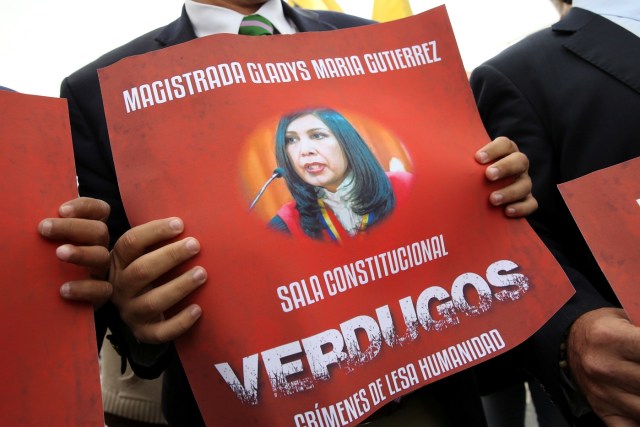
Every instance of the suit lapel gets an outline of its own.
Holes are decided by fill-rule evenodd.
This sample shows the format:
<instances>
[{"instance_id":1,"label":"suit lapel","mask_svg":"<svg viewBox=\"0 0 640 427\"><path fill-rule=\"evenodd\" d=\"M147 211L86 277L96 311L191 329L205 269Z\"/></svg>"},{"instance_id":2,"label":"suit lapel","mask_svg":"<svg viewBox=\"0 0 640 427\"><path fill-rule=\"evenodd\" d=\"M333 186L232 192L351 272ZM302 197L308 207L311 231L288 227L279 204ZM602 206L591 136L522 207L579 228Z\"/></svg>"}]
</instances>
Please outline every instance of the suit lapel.
<instances>
[{"instance_id":1,"label":"suit lapel","mask_svg":"<svg viewBox=\"0 0 640 427\"><path fill-rule=\"evenodd\" d=\"M628 31L604 18L586 11L575 8L569 16L554 26L555 31L574 31L576 32L567 38L563 46L582 58L628 86L640 94L640 39ZM575 16L573 12L579 12Z\"/></svg>"}]
</instances>

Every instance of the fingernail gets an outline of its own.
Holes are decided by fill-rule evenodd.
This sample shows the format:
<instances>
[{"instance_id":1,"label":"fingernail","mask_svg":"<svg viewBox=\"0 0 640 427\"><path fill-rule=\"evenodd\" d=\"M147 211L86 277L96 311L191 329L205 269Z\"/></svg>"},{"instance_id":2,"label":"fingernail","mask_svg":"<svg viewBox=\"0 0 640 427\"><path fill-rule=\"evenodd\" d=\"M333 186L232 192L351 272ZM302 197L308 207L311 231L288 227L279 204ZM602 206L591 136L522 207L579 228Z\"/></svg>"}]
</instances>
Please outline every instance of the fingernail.
<instances>
[{"instance_id":1,"label":"fingernail","mask_svg":"<svg viewBox=\"0 0 640 427\"><path fill-rule=\"evenodd\" d=\"M490 167L487 172L488 172L488 175L491 180L495 180L498 179L499 175L499 169L495 167Z\"/></svg>"},{"instance_id":2,"label":"fingernail","mask_svg":"<svg viewBox=\"0 0 640 427\"><path fill-rule=\"evenodd\" d=\"M491 200L494 205L498 205L504 200L504 196L500 193L492 193L491 198Z\"/></svg>"},{"instance_id":3,"label":"fingernail","mask_svg":"<svg viewBox=\"0 0 640 427\"><path fill-rule=\"evenodd\" d=\"M172 229L176 231L181 231L183 228L183 224L181 220L177 218L170 220L169 224Z\"/></svg>"},{"instance_id":4,"label":"fingernail","mask_svg":"<svg viewBox=\"0 0 640 427\"><path fill-rule=\"evenodd\" d=\"M190 310L190 314L192 317L192 318L196 319L200 317L202 313L201 307L197 305L193 305Z\"/></svg>"},{"instance_id":5,"label":"fingernail","mask_svg":"<svg viewBox=\"0 0 640 427\"><path fill-rule=\"evenodd\" d=\"M44 236L49 236L51 232L53 226L52 221L48 220L44 220L40 222L40 227L39 225L40 233Z\"/></svg>"},{"instance_id":6,"label":"fingernail","mask_svg":"<svg viewBox=\"0 0 640 427\"><path fill-rule=\"evenodd\" d=\"M512 207L507 207L505 211L508 216L514 216L516 213L516 209Z\"/></svg>"},{"instance_id":7,"label":"fingernail","mask_svg":"<svg viewBox=\"0 0 640 427\"><path fill-rule=\"evenodd\" d=\"M68 246L70 245L61 245L63 246L59 246L56 250L56 254L58 258L64 261L68 260L70 257L72 252L70 247Z\"/></svg>"},{"instance_id":8,"label":"fingernail","mask_svg":"<svg viewBox=\"0 0 640 427\"><path fill-rule=\"evenodd\" d=\"M189 238L185 243L185 245L190 252L197 253L200 249L199 243L196 239L192 238Z\"/></svg>"},{"instance_id":9,"label":"fingernail","mask_svg":"<svg viewBox=\"0 0 640 427\"><path fill-rule=\"evenodd\" d=\"M71 296L71 287L70 283L64 283L60 288L60 295L64 298L70 298Z\"/></svg>"},{"instance_id":10,"label":"fingernail","mask_svg":"<svg viewBox=\"0 0 640 427\"><path fill-rule=\"evenodd\" d=\"M193 279L197 282L195 283L202 284L206 279L206 272L201 268L196 268L193 273Z\"/></svg>"},{"instance_id":11,"label":"fingernail","mask_svg":"<svg viewBox=\"0 0 640 427\"><path fill-rule=\"evenodd\" d=\"M73 212L73 206L72 206L68 204L64 204L66 205L62 205L59 209L59 212L60 216L64 217L68 217L72 216Z\"/></svg>"},{"instance_id":12,"label":"fingernail","mask_svg":"<svg viewBox=\"0 0 640 427\"><path fill-rule=\"evenodd\" d=\"M485 163L489 160L489 156L487 152L483 151L479 151L481 152L477 152L476 157L479 162L484 164Z\"/></svg>"}]
</instances>

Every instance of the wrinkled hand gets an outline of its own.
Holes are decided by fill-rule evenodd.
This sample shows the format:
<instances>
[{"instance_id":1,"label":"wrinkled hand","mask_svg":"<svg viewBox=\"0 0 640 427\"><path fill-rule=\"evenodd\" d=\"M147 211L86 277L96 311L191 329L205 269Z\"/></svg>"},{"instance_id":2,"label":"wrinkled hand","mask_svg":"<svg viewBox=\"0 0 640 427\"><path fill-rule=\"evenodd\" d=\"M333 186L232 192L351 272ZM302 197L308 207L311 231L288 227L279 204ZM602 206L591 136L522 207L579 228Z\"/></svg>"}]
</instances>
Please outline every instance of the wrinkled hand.
<instances>
[{"instance_id":1,"label":"wrinkled hand","mask_svg":"<svg viewBox=\"0 0 640 427\"><path fill-rule=\"evenodd\" d=\"M603 308L586 313L578 318L571 327L567 343L569 367L576 382L594 411L608 426L640 426L640 328L632 325L622 309Z\"/></svg>"},{"instance_id":2,"label":"wrinkled hand","mask_svg":"<svg viewBox=\"0 0 640 427\"><path fill-rule=\"evenodd\" d=\"M521 217L529 215L537 209L538 203L531 193L532 187L532 182L528 173L529 163L527 156L519 151L516 143L505 137L499 137L477 151L475 155L476 161L482 164L490 164L485 171L486 178L491 181L505 180L510 178L514 181L499 190L490 193L490 203L495 206L503 206L505 214L510 217Z\"/></svg>"},{"instance_id":3,"label":"wrinkled hand","mask_svg":"<svg viewBox=\"0 0 640 427\"><path fill-rule=\"evenodd\" d=\"M111 209L107 203L96 199L82 197L67 202L60 206L59 211L60 218L46 218L39 223L38 230L43 237L53 241L66 242L56 249L56 255L62 261L88 268L90 279L69 281L63 284L60 289L60 295L66 299L91 302L96 309L103 305L111 296L112 286L106 279L110 259L108 250L109 234L105 222L109 215Z\"/></svg>"},{"instance_id":4,"label":"wrinkled hand","mask_svg":"<svg viewBox=\"0 0 640 427\"><path fill-rule=\"evenodd\" d=\"M121 318L129 327L138 341L157 344L171 341L189 330L201 315L201 308L193 303L168 319L162 314L190 294L207 280L205 268L195 267L177 277L162 284L155 283L161 276L195 256L200 250L199 242L194 238L188 237L176 242L166 242L182 233L185 224L178 218L169 218L149 222L129 230L117 241L111 255L110 281L114 287L112 301L119 309Z\"/></svg>"}]
</instances>

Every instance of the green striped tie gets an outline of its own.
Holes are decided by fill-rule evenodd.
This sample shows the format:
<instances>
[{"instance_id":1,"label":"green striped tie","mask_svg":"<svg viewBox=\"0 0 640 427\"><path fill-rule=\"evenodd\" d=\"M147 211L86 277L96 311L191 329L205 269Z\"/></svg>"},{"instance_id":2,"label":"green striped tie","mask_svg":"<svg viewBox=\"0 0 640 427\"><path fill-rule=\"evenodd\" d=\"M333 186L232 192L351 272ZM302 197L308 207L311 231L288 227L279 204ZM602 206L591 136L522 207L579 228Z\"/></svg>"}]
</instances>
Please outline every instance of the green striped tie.
<instances>
[{"instance_id":1,"label":"green striped tie","mask_svg":"<svg viewBox=\"0 0 640 427\"><path fill-rule=\"evenodd\" d=\"M244 17L241 23L239 30L239 34L244 35L257 36L268 35L272 35L274 32L274 28L270 21L260 15L249 15Z\"/></svg>"}]
</instances>

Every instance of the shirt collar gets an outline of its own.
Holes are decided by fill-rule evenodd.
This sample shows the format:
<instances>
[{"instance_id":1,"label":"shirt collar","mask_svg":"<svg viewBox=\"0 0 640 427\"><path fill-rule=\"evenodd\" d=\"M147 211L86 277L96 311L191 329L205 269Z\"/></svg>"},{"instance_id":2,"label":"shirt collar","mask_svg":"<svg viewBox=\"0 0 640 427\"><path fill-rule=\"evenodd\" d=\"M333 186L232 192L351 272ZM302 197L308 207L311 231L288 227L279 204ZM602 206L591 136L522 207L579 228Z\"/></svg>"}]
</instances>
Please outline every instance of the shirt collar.
<instances>
[{"instance_id":1,"label":"shirt collar","mask_svg":"<svg viewBox=\"0 0 640 427\"><path fill-rule=\"evenodd\" d=\"M194 33L199 37L222 33L237 34L242 20L244 16L239 13L223 7L215 6L196 2L192 0L185 0L185 8L188 16L194 29ZM296 30L294 25L288 21L284 14L282 4L280 0L269 0L255 13L261 15L271 22L280 34L294 34Z\"/></svg>"},{"instance_id":2,"label":"shirt collar","mask_svg":"<svg viewBox=\"0 0 640 427\"><path fill-rule=\"evenodd\" d=\"M573 6L581 8L602 16L621 26L631 32L640 37L640 2L637 0L573 0Z\"/></svg>"}]
</instances>

